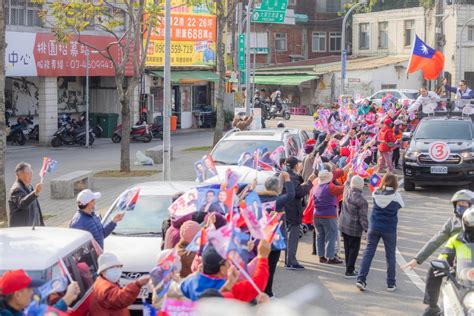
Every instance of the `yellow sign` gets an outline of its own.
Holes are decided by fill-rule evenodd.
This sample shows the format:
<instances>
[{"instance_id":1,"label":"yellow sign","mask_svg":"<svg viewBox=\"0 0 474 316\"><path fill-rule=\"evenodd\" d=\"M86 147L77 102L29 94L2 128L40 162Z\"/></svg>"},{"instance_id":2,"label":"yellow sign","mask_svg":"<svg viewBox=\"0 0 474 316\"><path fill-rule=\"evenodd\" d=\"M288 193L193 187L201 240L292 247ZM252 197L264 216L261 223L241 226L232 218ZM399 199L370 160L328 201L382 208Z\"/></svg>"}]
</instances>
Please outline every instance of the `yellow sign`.
<instances>
[{"instance_id":1,"label":"yellow sign","mask_svg":"<svg viewBox=\"0 0 474 316\"><path fill-rule=\"evenodd\" d=\"M216 16L210 13L205 4L202 6L191 6L186 4L186 0L172 0L171 27L171 66L192 66L215 65L216 61ZM165 31L164 18L161 19L162 23L158 24L153 31L150 37L150 43L148 48L146 66L163 66L164 62L164 39Z\"/></svg>"}]
</instances>

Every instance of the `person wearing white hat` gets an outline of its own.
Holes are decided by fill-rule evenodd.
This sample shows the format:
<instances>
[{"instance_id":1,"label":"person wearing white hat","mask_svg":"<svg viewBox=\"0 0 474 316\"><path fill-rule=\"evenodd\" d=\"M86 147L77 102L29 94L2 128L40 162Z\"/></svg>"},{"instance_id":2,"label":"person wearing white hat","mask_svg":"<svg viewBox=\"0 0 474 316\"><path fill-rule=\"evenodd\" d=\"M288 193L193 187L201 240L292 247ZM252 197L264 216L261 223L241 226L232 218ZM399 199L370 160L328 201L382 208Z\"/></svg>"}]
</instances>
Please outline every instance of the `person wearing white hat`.
<instances>
[{"instance_id":1,"label":"person wearing white hat","mask_svg":"<svg viewBox=\"0 0 474 316\"><path fill-rule=\"evenodd\" d=\"M101 198L101 192L92 192L89 188L79 193L76 200L77 201L78 209L71 221L69 227L71 228L85 230L91 233L98 244L103 248L104 246L104 240L115 228L118 222L122 220L124 215L123 213L115 215L110 223L102 225L100 218L95 212L96 199L97 200Z\"/></svg>"},{"instance_id":2,"label":"person wearing white hat","mask_svg":"<svg viewBox=\"0 0 474 316\"><path fill-rule=\"evenodd\" d=\"M140 278L127 284L125 287L121 288L119 283L122 273L123 264L114 253L104 253L98 257L98 276L94 284L93 291L90 298L89 311L89 316L113 316L126 316L130 315L128 307L134 303L138 296L142 287L149 283L150 279L148 275L140 277Z\"/></svg>"}]
</instances>

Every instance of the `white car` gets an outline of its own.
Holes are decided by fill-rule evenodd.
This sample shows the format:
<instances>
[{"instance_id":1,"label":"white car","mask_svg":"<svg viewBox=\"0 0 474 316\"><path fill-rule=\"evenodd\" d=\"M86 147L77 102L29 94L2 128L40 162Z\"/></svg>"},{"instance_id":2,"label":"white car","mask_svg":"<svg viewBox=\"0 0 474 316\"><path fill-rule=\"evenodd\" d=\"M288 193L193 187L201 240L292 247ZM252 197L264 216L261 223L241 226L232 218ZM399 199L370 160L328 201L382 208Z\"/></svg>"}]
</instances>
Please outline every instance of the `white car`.
<instances>
[{"instance_id":1,"label":"white car","mask_svg":"<svg viewBox=\"0 0 474 316\"><path fill-rule=\"evenodd\" d=\"M0 276L7 271L15 269L23 269L34 279L48 281L63 277L61 270L63 262L71 278L79 284L81 292L78 298L71 306L73 311L80 310L87 308L87 304L83 304L92 291L92 286L97 275L98 264L97 260L102 251L89 232L75 229L54 227L17 227L0 229Z\"/></svg>"},{"instance_id":2,"label":"white car","mask_svg":"<svg viewBox=\"0 0 474 316\"><path fill-rule=\"evenodd\" d=\"M284 157L297 156L303 159L303 145L309 138L307 132L303 130L287 128L278 128L274 129L253 130L247 131L231 130L216 144L211 153L212 158L217 166L236 166L240 157L243 152L248 152L252 155L257 148L265 148L270 152L281 146L285 147Z\"/></svg>"},{"instance_id":3,"label":"white car","mask_svg":"<svg viewBox=\"0 0 474 316\"><path fill-rule=\"evenodd\" d=\"M403 102L407 99L409 104L413 103L417 99L419 95L419 91L415 89L384 89L386 90L381 90L377 92L368 98L370 100L378 105L382 105L382 99L384 96L391 95L396 98Z\"/></svg>"},{"instance_id":4,"label":"white car","mask_svg":"<svg viewBox=\"0 0 474 316\"><path fill-rule=\"evenodd\" d=\"M156 260L161 250L161 246L164 237L161 230L163 221L169 217L168 207L172 204L172 196L180 192L185 192L195 187L196 182L163 182L157 181L137 184L126 190L131 190L140 189L140 194L134 209L125 213L123 220L118 223L114 231L104 240L104 248L106 252L111 252L117 255L123 264L123 273L120 282L122 286L140 277L149 273L156 265ZM149 304L151 301L151 293L149 287L143 287L137 301L129 309L142 310L142 298L146 298ZM118 206L119 197L117 198L103 218L103 223L108 223L121 210Z\"/></svg>"}]
</instances>

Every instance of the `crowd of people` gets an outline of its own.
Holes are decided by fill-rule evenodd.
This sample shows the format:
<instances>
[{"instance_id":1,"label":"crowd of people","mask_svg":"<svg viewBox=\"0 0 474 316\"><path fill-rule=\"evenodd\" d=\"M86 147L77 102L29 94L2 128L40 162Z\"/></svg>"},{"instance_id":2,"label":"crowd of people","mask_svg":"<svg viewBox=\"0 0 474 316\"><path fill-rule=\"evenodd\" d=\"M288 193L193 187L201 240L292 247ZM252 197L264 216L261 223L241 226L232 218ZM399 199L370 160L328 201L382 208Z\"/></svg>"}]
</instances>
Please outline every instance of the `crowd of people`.
<instances>
[{"instance_id":1,"label":"crowd of people","mask_svg":"<svg viewBox=\"0 0 474 316\"><path fill-rule=\"evenodd\" d=\"M337 265L345 263L344 278L355 279L355 286L363 291L367 286L367 278L379 241L383 241L387 266L387 291L395 291L397 287L395 254L397 241L398 212L404 205L394 170L400 167L400 150L403 146L402 133L415 127L418 120L413 111L428 113L436 96L422 87L420 98L410 107L389 96L379 105L364 101L357 104L349 100L342 100L331 107L319 109L315 115L314 137L304 144L304 159L289 157L274 161L275 175L266 178L263 189L257 190L255 185L236 186L234 209L228 209L223 200L221 209L213 206L210 199L208 205L182 217L171 217L163 223L163 249L159 256L156 267L150 274L121 287L118 282L122 274L122 263L116 255L106 251L99 256L97 274L88 306L88 315L128 315L128 306L135 302L143 285L150 285L153 289L152 309L162 310L170 300L195 302L210 297L233 299L253 304L262 304L274 297L273 280L283 251L285 269L296 271L306 269L298 260L297 252L302 223L314 226L314 250L320 264ZM32 171L30 165L21 162L16 169L17 180L12 188L10 198L10 226L44 225L38 200L42 185L31 186ZM0 315L21 315L32 299L30 287L38 286L23 270L7 272L0 281L1 299ZM101 195L85 189L77 197L77 210L69 227L89 231L100 246L123 218L123 214L116 215L110 223L103 225L95 212L95 202ZM471 206L474 196L471 191L462 191L453 197L455 215L405 268L412 268L421 263L450 238L467 230L462 228L461 220L465 211ZM266 210L268 219L279 218L268 237L258 239L251 224L245 217L241 203L250 192L256 192L262 203L274 202L274 208ZM425 300L428 307L426 315L436 315L441 280L430 269ZM232 235L233 248L228 245L223 253L221 246L204 237L215 232ZM78 295L77 284L71 283L64 297L54 306L63 311ZM367 242L357 271L356 264L364 235ZM368 201L364 192L366 185L372 192L370 218ZM246 125L251 118L242 117L236 124ZM282 247L276 235L282 236L284 242ZM176 195L172 201L177 201L184 192ZM244 264L238 262L245 257Z\"/></svg>"}]
</instances>

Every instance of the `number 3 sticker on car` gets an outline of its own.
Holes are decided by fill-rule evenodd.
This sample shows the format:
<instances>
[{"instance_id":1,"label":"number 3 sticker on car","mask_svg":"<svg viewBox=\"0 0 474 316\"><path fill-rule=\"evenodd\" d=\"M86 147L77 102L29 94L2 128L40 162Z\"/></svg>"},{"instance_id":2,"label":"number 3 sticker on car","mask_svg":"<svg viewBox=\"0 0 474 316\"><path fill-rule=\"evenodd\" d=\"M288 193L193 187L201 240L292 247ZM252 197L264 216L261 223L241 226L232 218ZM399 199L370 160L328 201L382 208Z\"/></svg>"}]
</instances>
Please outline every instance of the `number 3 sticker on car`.
<instances>
[{"instance_id":1,"label":"number 3 sticker on car","mask_svg":"<svg viewBox=\"0 0 474 316\"><path fill-rule=\"evenodd\" d=\"M442 162L448 159L448 158L450 154L450 149L448 145L444 142L435 142L429 145L429 155L432 160L436 162Z\"/></svg>"}]
</instances>

